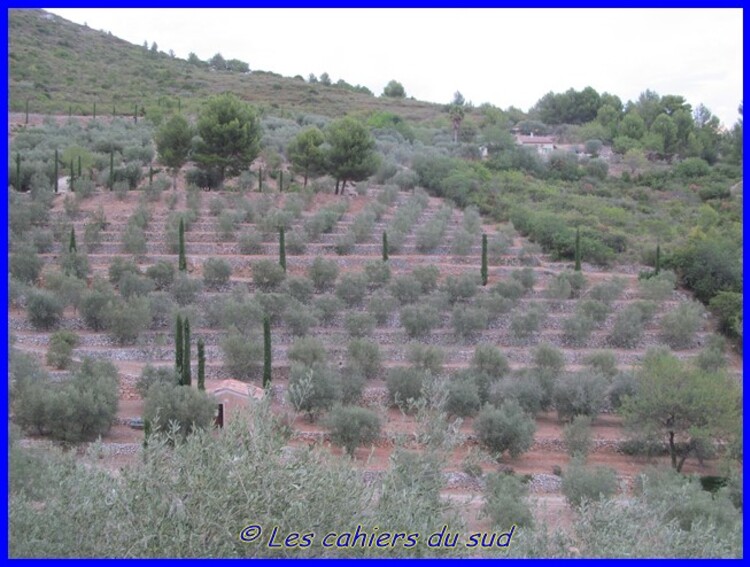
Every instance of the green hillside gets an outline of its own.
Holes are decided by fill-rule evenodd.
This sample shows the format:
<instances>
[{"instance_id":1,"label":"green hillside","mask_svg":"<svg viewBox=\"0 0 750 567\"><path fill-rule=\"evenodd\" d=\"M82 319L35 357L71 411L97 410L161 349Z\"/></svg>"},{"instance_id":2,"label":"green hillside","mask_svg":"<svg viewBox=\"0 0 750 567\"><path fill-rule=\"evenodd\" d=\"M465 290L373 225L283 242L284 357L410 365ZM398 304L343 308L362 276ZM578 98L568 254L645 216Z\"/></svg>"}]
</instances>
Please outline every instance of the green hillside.
<instances>
[{"instance_id":1,"label":"green hillside","mask_svg":"<svg viewBox=\"0 0 750 567\"><path fill-rule=\"evenodd\" d=\"M39 10L9 10L9 69L10 107L12 111L23 111L28 98L31 112L90 114L96 101L100 113L110 113L113 105L119 113L131 114L136 103L148 108L160 104L181 104L191 108L201 98L218 92L231 91L261 108L273 109L275 114L281 111L310 112L331 116L355 112L390 111L406 119L417 121L430 120L441 112L440 105L405 99L384 98L351 91L341 87L310 84L299 78L286 78L271 72L255 71L249 73L217 72L129 43L110 34L75 24L55 15Z\"/></svg>"}]
</instances>

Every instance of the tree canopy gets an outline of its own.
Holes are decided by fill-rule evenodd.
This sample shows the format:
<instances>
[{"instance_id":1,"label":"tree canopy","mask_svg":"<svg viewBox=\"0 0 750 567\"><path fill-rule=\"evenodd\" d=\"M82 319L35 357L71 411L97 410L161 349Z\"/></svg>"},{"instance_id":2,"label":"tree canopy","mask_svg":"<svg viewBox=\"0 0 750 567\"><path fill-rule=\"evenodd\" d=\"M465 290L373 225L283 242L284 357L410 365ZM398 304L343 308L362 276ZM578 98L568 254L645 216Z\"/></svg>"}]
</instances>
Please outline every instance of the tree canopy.
<instances>
[{"instance_id":1,"label":"tree canopy","mask_svg":"<svg viewBox=\"0 0 750 567\"><path fill-rule=\"evenodd\" d=\"M342 191L348 181L358 181L366 179L376 170L379 162L375 149L375 141L366 127L361 123L349 116L330 123L326 131L326 137L330 147L327 156L327 168L329 172L336 180L337 194Z\"/></svg>"},{"instance_id":2,"label":"tree canopy","mask_svg":"<svg viewBox=\"0 0 750 567\"><path fill-rule=\"evenodd\" d=\"M258 155L261 132L260 123L255 109L232 94L226 93L210 98L201 112L197 124L199 139L196 145L194 159L202 168L217 171L221 181L228 175L238 175L242 169L248 167Z\"/></svg>"},{"instance_id":3,"label":"tree canopy","mask_svg":"<svg viewBox=\"0 0 750 567\"><path fill-rule=\"evenodd\" d=\"M322 147L325 141L325 136L317 127L313 126L302 131L291 141L287 147L287 154L293 165L294 169L302 173L304 180L303 186L306 188L309 176L318 174L324 170L325 162L325 154Z\"/></svg>"},{"instance_id":4,"label":"tree canopy","mask_svg":"<svg viewBox=\"0 0 750 567\"><path fill-rule=\"evenodd\" d=\"M166 166L172 170L174 176L176 176L177 172L185 163L190 155L194 130L188 122L182 115L179 114L174 116L159 129L155 136L155 141L160 161Z\"/></svg>"}]
</instances>

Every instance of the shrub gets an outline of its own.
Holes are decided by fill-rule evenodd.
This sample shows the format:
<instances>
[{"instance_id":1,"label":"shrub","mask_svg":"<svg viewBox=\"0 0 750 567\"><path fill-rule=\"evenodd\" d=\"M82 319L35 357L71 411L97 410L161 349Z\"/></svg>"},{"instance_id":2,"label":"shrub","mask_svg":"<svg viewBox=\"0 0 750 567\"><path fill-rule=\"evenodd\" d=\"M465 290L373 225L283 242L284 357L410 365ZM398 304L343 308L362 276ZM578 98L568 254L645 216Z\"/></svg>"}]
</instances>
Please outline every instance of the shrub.
<instances>
[{"instance_id":1,"label":"shrub","mask_svg":"<svg viewBox=\"0 0 750 567\"><path fill-rule=\"evenodd\" d=\"M584 364L591 368L593 370L607 377L614 377L618 373L615 354L610 351L599 351L590 354L583 359Z\"/></svg>"},{"instance_id":2,"label":"shrub","mask_svg":"<svg viewBox=\"0 0 750 567\"><path fill-rule=\"evenodd\" d=\"M229 241L233 240L237 222L236 211L222 211L217 220L216 225L216 233L220 241Z\"/></svg>"},{"instance_id":3,"label":"shrub","mask_svg":"<svg viewBox=\"0 0 750 567\"><path fill-rule=\"evenodd\" d=\"M584 371L575 373L567 373L560 376L554 387L554 404L560 420L567 420L579 415L586 415L594 419L606 404L609 381L603 375L590 371Z\"/></svg>"},{"instance_id":4,"label":"shrub","mask_svg":"<svg viewBox=\"0 0 750 567\"><path fill-rule=\"evenodd\" d=\"M132 297L137 297L144 296L153 291L155 288L154 282L149 278L130 272L125 272L118 283L119 290L122 297L129 300Z\"/></svg>"},{"instance_id":5,"label":"shrub","mask_svg":"<svg viewBox=\"0 0 750 567\"><path fill-rule=\"evenodd\" d=\"M309 304L312 299L314 288L313 283L309 278L302 276L287 276L285 283L285 290L291 297L304 304Z\"/></svg>"},{"instance_id":6,"label":"shrub","mask_svg":"<svg viewBox=\"0 0 750 567\"><path fill-rule=\"evenodd\" d=\"M344 325L347 332L351 337L360 338L371 335L375 327L375 319L369 313L351 312L346 315Z\"/></svg>"},{"instance_id":7,"label":"shrub","mask_svg":"<svg viewBox=\"0 0 750 567\"><path fill-rule=\"evenodd\" d=\"M239 379L246 379L259 376L263 358L263 342L256 337L249 337L232 332L221 342L221 346L223 353L224 365L231 374L233 376Z\"/></svg>"},{"instance_id":8,"label":"shrub","mask_svg":"<svg viewBox=\"0 0 750 567\"><path fill-rule=\"evenodd\" d=\"M192 387L159 382L152 385L147 392L145 400L143 416L145 421L149 422L154 431L159 431L163 432L172 431L175 424L179 426L179 434L183 439L198 429L206 429L212 426L214 417L216 403L215 399L204 392Z\"/></svg>"},{"instance_id":9,"label":"shrub","mask_svg":"<svg viewBox=\"0 0 750 567\"><path fill-rule=\"evenodd\" d=\"M435 327L440 323L440 316L437 310L433 306L421 304L423 305L408 305L402 308L400 315L400 322L408 336L412 338L418 338L426 336Z\"/></svg>"},{"instance_id":10,"label":"shrub","mask_svg":"<svg viewBox=\"0 0 750 567\"><path fill-rule=\"evenodd\" d=\"M286 252L291 255L301 255L305 254L307 247L307 235L302 231L295 228L288 233L285 240Z\"/></svg>"},{"instance_id":11,"label":"shrub","mask_svg":"<svg viewBox=\"0 0 750 567\"><path fill-rule=\"evenodd\" d=\"M625 372L626 373L619 373L614 377L608 393L609 401L612 408L618 411L626 398L636 394L637 386L637 380L634 374Z\"/></svg>"},{"instance_id":12,"label":"shrub","mask_svg":"<svg viewBox=\"0 0 750 567\"><path fill-rule=\"evenodd\" d=\"M488 405L480 412L474 421L474 430L480 443L486 450L500 458L504 452L508 452L512 458L516 458L531 448L536 427L533 418L526 414L518 403L512 400L501 403L499 409Z\"/></svg>"},{"instance_id":13,"label":"shrub","mask_svg":"<svg viewBox=\"0 0 750 567\"><path fill-rule=\"evenodd\" d=\"M250 230L240 235L238 242L238 248L241 254L246 255L260 255L264 253L263 236L258 231Z\"/></svg>"},{"instance_id":14,"label":"shrub","mask_svg":"<svg viewBox=\"0 0 750 567\"><path fill-rule=\"evenodd\" d=\"M590 416L578 415L568 424L563 428L563 437L567 451L571 458L585 460L590 450L592 441L591 420Z\"/></svg>"},{"instance_id":15,"label":"shrub","mask_svg":"<svg viewBox=\"0 0 750 567\"><path fill-rule=\"evenodd\" d=\"M307 308L302 304L295 301L286 308L283 316L284 320L292 335L297 336L306 336L310 328L317 325L318 321L317 317Z\"/></svg>"},{"instance_id":16,"label":"shrub","mask_svg":"<svg viewBox=\"0 0 750 567\"><path fill-rule=\"evenodd\" d=\"M562 482L562 492L570 505L577 508L585 501L592 502L611 497L617 489L617 478L614 470L602 467L587 468L579 461L573 461L564 474Z\"/></svg>"},{"instance_id":17,"label":"shrub","mask_svg":"<svg viewBox=\"0 0 750 567\"><path fill-rule=\"evenodd\" d=\"M368 313L373 316L377 325L383 326L387 324L391 315L397 307L397 300L389 294L382 290L378 290L371 297L367 307Z\"/></svg>"},{"instance_id":18,"label":"shrub","mask_svg":"<svg viewBox=\"0 0 750 567\"><path fill-rule=\"evenodd\" d=\"M320 256L316 256L309 270L308 274L318 292L325 291L333 286L339 274L339 268L335 261L326 259Z\"/></svg>"},{"instance_id":19,"label":"shrub","mask_svg":"<svg viewBox=\"0 0 750 567\"><path fill-rule=\"evenodd\" d=\"M425 376L423 371L413 368L394 368L390 370L387 379L387 384L389 399L393 404L398 405L408 403L409 400L419 400L422 396L422 387Z\"/></svg>"},{"instance_id":20,"label":"shrub","mask_svg":"<svg viewBox=\"0 0 750 567\"><path fill-rule=\"evenodd\" d=\"M605 302L598 300L585 300L578 303L576 310L577 317L578 316L590 318L594 323L603 323L606 319L611 311L610 306Z\"/></svg>"},{"instance_id":21,"label":"shrub","mask_svg":"<svg viewBox=\"0 0 750 567\"><path fill-rule=\"evenodd\" d=\"M157 290L166 290L172 285L175 275L175 269L173 264L165 261L160 261L146 269L146 276L152 279Z\"/></svg>"},{"instance_id":22,"label":"shrub","mask_svg":"<svg viewBox=\"0 0 750 567\"><path fill-rule=\"evenodd\" d=\"M134 225L129 225L122 237L122 248L124 252L135 255L142 255L146 253L147 249L147 245L145 235L142 229Z\"/></svg>"},{"instance_id":23,"label":"shrub","mask_svg":"<svg viewBox=\"0 0 750 567\"><path fill-rule=\"evenodd\" d=\"M458 305L454 307L452 315L452 324L454 331L457 335L465 340L472 338L482 331L487 328L488 322L487 313L479 308L463 305Z\"/></svg>"},{"instance_id":24,"label":"shrub","mask_svg":"<svg viewBox=\"0 0 750 567\"><path fill-rule=\"evenodd\" d=\"M148 364L143 369L135 387L142 397L146 397L151 386L156 383L172 385L173 386L179 384L180 376L175 370L173 366L166 366L158 367Z\"/></svg>"},{"instance_id":25,"label":"shrub","mask_svg":"<svg viewBox=\"0 0 750 567\"><path fill-rule=\"evenodd\" d=\"M515 474L499 473L492 473L487 476L484 491L485 500L482 510L483 516L490 518L494 527L505 529L512 525L529 528L533 526L533 516L527 500L527 487Z\"/></svg>"},{"instance_id":26,"label":"shrub","mask_svg":"<svg viewBox=\"0 0 750 567\"><path fill-rule=\"evenodd\" d=\"M564 370L565 364L565 360L562 352L555 347L547 343L543 343L534 349L533 356L534 365L538 370L547 371L555 374L559 374Z\"/></svg>"},{"instance_id":27,"label":"shrub","mask_svg":"<svg viewBox=\"0 0 750 567\"><path fill-rule=\"evenodd\" d=\"M705 311L702 305L696 302L683 302L674 310L669 312L662 317L661 324L661 337L663 341L673 349L683 349L688 348L692 345L696 332L700 329Z\"/></svg>"},{"instance_id":28,"label":"shrub","mask_svg":"<svg viewBox=\"0 0 750 567\"><path fill-rule=\"evenodd\" d=\"M373 341L362 339L354 339L349 344L347 350L349 368L353 370L356 374L360 374L366 378L371 379L376 377L380 370L382 365L382 358L378 344Z\"/></svg>"},{"instance_id":29,"label":"shrub","mask_svg":"<svg viewBox=\"0 0 750 567\"><path fill-rule=\"evenodd\" d=\"M141 274L139 267L134 261L120 256L116 256L108 268L108 274L109 282L116 285L118 284L125 273L133 273L137 275Z\"/></svg>"},{"instance_id":30,"label":"shrub","mask_svg":"<svg viewBox=\"0 0 750 567\"><path fill-rule=\"evenodd\" d=\"M412 275L404 275L393 279L389 287L391 293L402 305L412 303L418 300L422 293L422 287L419 281Z\"/></svg>"},{"instance_id":31,"label":"shrub","mask_svg":"<svg viewBox=\"0 0 750 567\"><path fill-rule=\"evenodd\" d=\"M496 320L500 315L509 313L515 305L515 301L510 300L493 293L482 293L475 301L475 306L486 313L489 324Z\"/></svg>"},{"instance_id":32,"label":"shrub","mask_svg":"<svg viewBox=\"0 0 750 567\"><path fill-rule=\"evenodd\" d=\"M451 253L457 256L466 256L470 253L475 240L475 236L465 230L461 229L455 233L451 246Z\"/></svg>"},{"instance_id":33,"label":"shrub","mask_svg":"<svg viewBox=\"0 0 750 567\"><path fill-rule=\"evenodd\" d=\"M536 277L533 269L529 267L523 267L525 268L513 270L511 273L511 278L521 284L525 290L529 291L532 290L536 282Z\"/></svg>"},{"instance_id":34,"label":"shrub","mask_svg":"<svg viewBox=\"0 0 750 567\"><path fill-rule=\"evenodd\" d=\"M61 256L61 267L63 272L67 275L73 276L79 279L84 279L87 277L89 270L89 265L87 255L81 252L64 252Z\"/></svg>"},{"instance_id":35,"label":"shrub","mask_svg":"<svg viewBox=\"0 0 750 567\"><path fill-rule=\"evenodd\" d=\"M357 243L365 242L370 239L375 223L375 216L372 211L365 209L354 219L350 229L353 237Z\"/></svg>"},{"instance_id":36,"label":"shrub","mask_svg":"<svg viewBox=\"0 0 750 567\"><path fill-rule=\"evenodd\" d=\"M642 312L638 307L631 305L617 313L612 331L609 337L610 344L618 348L635 348L640 340L644 329L644 320Z\"/></svg>"},{"instance_id":37,"label":"shrub","mask_svg":"<svg viewBox=\"0 0 750 567\"><path fill-rule=\"evenodd\" d=\"M361 303L367 291L367 285L365 276L361 273L345 273L340 279L335 290L336 296L343 301L349 308L354 307Z\"/></svg>"},{"instance_id":38,"label":"shrub","mask_svg":"<svg viewBox=\"0 0 750 567\"><path fill-rule=\"evenodd\" d=\"M539 382L534 375L527 373L523 373L516 376L509 376L500 379L490 387L488 395L488 401L494 406L498 407L505 401L510 400L514 400L521 406L524 411L533 416L541 410L544 396L545 395Z\"/></svg>"},{"instance_id":39,"label":"shrub","mask_svg":"<svg viewBox=\"0 0 750 567\"><path fill-rule=\"evenodd\" d=\"M155 329L171 326L172 316L177 308L176 302L165 292L154 292L148 295L149 306L151 314L151 328Z\"/></svg>"},{"instance_id":40,"label":"shrub","mask_svg":"<svg viewBox=\"0 0 750 567\"><path fill-rule=\"evenodd\" d=\"M350 254L354 251L356 242L354 235L351 231L349 231L338 236L335 240L334 245L334 249L337 255L346 255Z\"/></svg>"},{"instance_id":41,"label":"shrub","mask_svg":"<svg viewBox=\"0 0 750 567\"><path fill-rule=\"evenodd\" d=\"M350 456L354 458L354 451L359 446L373 443L378 437L380 433L380 420L377 414L365 408L353 406L354 407L339 406L332 411L327 423L331 434L331 441L336 445L343 447Z\"/></svg>"},{"instance_id":42,"label":"shrub","mask_svg":"<svg viewBox=\"0 0 750 567\"><path fill-rule=\"evenodd\" d=\"M478 290L478 278L476 274L465 273L458 276L448 276L445 281L444 288L447 293L450 303L455 303L459 301L465 301L470 299L475 296Z\"/></svg>"},{"instance_id":43,"label":"shrub","mask_svg":"<svg viewBox=\"0 0 750 567\"><path fill-rule=\"evenodd\" d=\"M287 309L289 305L289 296L282 293L266 293L260 292L255 294L254 298L260 307L261 315L261 319L266 315L270 320L273 324L280 320Z\"/></svg>"},{"instance_id":44,"label":"shrub","mask_svg":"<svg viewBox=\"0 0 750 567\"><path fill-rule=\"evenodd\" d=\"M38 433L48 435L57 440L73 443L92 440L109 430L117 410L118 400L118 389L117 370L110 361L96 361L86 358L70 380L62 382L52 382L47 376L40 376L38 380L27 380L17 385L13 407L17 422L25 429L35 428Z\"/></svg>"},{"instance_id":45,"label":"shrub","mask_svg":"<svg viewBox=\"0 0 750 567\"><path fill-rule=\"evenodd\" d=\"M509 370L509 365L506 358L496 346L488 344L480 344L476 346L471 362L471 368L477 372L486 374L496 379L505 375Z\"/></svg>"},{"instance_id":46,"label":"shrub","mask_svg":"<svg viewBox=\"0 0 750 567\"><path fill-rule=\"evenodd\" d=\"M107 324L107 311L109 304L116 300L116 296L110 285L103 281L95 279L91 290L84 292L81 299L80 310L82 317L89 328L94 331L99 331L105 329Z\"/></svg>"},{"instance_id":47,"label":"shrub","mask_svg":"<svg viewBox=\"0 0 750 567\"><path fill-rule=\"evenodd\" d=\"M444 355L443 351L440 347L413 342L408 345L407 354L407 359L415 368L429 372L433 375L438 375L442 373Z\"/></svg>"},{"instance_id":48,"label":"shrub","mask_svg":"<svg viewBox=\"0 0 750 567\"><path fill-rule=\"evenodd\" d=\"M659 274L647 279L642 279L638 281L639 289L639 294L642 299L654 301L662 301L667 299L671 296L676 284L676 277L674 273L663 269Z\"/></svg>"},{"instance_id":49,"label":"shrub","mask_svg":"<svg viewBox=\"0 0 750 567\"><path fill-rule=\"evenodd\" d=\"M266 292L271 292L278 288L284 280L286 273L282 266L277 262L270 260L260 260L252 264L252 271L253 281L257 289Z\"/></svg>"},{"instance_id":50,"label":"shrub","mask_svg":"<svg viewBox=\"0 0 750 567\"><path fill-rule=\"evenodd\" d=\"M338 399L337 377L332 369L321 363L317 363L310 366L299 364L293 364L291 368L288 391L288 399L297 412L306 412L308 417L311 422L323 411L330 409Z\"/></svg>"},{"instance_id":51,"label":"shrub","mask_svg":"<svg viewBox=\"0 0 750 567\"><path fill-rule=\"evenodd\" d=\"M616 277L608 281L598 284L589 290L588 295L591 299L600 301L609 305L620 297L625 287L626 283L624 279L620 277Z\"/></svg>"},{"instance_id":52,"label":"shrub","mask_svg":"<svg viewBox=\"0 0 750 567\"><path fill-rule=\"evenodd\" d=\"M589 338L594 327L594 321L587 315L576 314L571 317L563 321L563 339L566 345L574 347L581 347L585 345Z\"/></svg>"},{"instance_id":53,"label":"shrub","mask_svg":"<svg viewBox=\"0 0 750 567\"><path fill-rule=\"evenodd\" d=\"M179 305L184 306L192 303L195 301L196 297L202 290L202 283L198 280L190 277L186 274L181 272L176 276L172 286L172 294L175 300Z\"/></svg>"},{"instance_id":54,"label":"shrub","mask_svg":"<svg viewBox=\"0 0 750 567\"><path fill-rule=\"evenodd\" d=\"M288 349L287 356L290 362L296 362L308 367L318 364L325 364L327 355L324 345L319 339L312 337L297 338Z\"/></svg>"},{"instance_id":55,"label":"shrub","mask_svg":"<svg viewBox=\"0 0 750 567\"><path fill-rule=\"evenodd\" d=\"M734 292L725 291L721 291L710 300L709 307L711 311L718 319L719 330L723 333L732 338L742 338L742 303L743 299L742 294Z\"/></svg>"},{"instance_id":56,"label":"shrub","mask_svg":"<svg viewBox=\"0 0 750 567\"><path fill-rule=\"evenodd\" d=\"M450 415L461 417L468 417L474 415L479 410L481 403L476 383L473 380L464 378L451 380L448 385L447 397L445 404L445 411Z\"/></svg>"},{"instance_id":57,"label":"shrub","mask_svg":"<svg viewBox=\"0 0 750 567\"><path fill-rule=\"evenodd\" d=\"M67 330L60 330L51 335L48 349L46 357L47 364L61 370L66 369L70 364L72 360L72 352L79 342L79 337L74 332Z\"/></svg>"},{"instance_id":58,"label":"shrub","mask_svg":"<svg viewBox=\"0 0 750 567\"><path fill-rule=\"evenodd\" d=\"M64 305L68 305L78 309L80 305L82 297L86 289L86 282L72 276L67 276L61 272L45 273L45 287L56 294L58 298L62 301ZM16 281L11 278L11 282Z\"/></svg>"},{"instance_id":59,"label":"shrub","mask_svg":"<svg viewBox=\"0 0 750 567\"><path fill-rule=\"evenodd\" d=\"M320 314L320 321L322 324L329 325L333 322L336 316L344 306L344 304L339 298L332 294L324 294L315 300L315 306Z\"/></svg>"},{"instance_id":60,"label":"shrub","mask_svg":"<svg viewBox=\"0 0 750 567\"><path fill-rule=\"evenodd\" d=\"M430 265L425 266L418 266L413 269L411 275L419 284L423 294L429 294L437 288L437 280L439 276L439 270L436 266Z\"/></svg>"},{"instance_id":61,"label":"shrub","mask_svg":"<svg viewBox=\"0 0 750 567\"><path fill-rule=\"evenodd\" d=\"M145 298L139 297L135 297L126 301L116 301L108 304L106 318L106 325L109 332L116 341L121 344L130 344L134 343L140 334L150 326L151 322L151 315L149 301Z\"/></svg>"},{"instance_id":62,"label":"shrub","mask_svg":"<svg viewBox=\"0 0 750 567\"><path fill-rule=\"evenodd\" d=\"M510 324L510 330L514 338L521 341L529 339L534 333L538 332L542 319L542 314L535 305L530 307L524 312L517 312L513 317Z\"/></svg>"},{"instance_id":63,"label":"shrub","mask_svg":"<svg viewBox=\"0 0 750 567\"><path fill-rule=\"evenodd\" d=\"M512 300L516 300L522 297L525 293L525 289L521 283L514 280L500 281L494 285L491 290L492 293L506 299Z\"/></svg>"},{"instance_id":64,"label":"shrub","mask_svg":"<svg viewBox=\"0 0 750 567\"><path fill-rule=\"evenodd\" d=\"M344 368L341 380L341 400L342 404L355 404L359 402L362 396L362 392L365 384L365 378L358 372L350 368Z\"/></svg>"},{"instance_id":65,"label":"shrub","mask_svg":"<svg viewBox=\"0 0 750 567\"><path fill-rule=\"evenodd\" d=\"M203 265L203 281L208 286L216 286L216 287L224 285L229 281L232 271L230 264L225 260L218 258L211 257L206 260Z\"/></svg>"},{"instance_id":66,"label":"shrub","mask_svg":"<svg viewBox=\"0 0 750 567\"><path fill-rule=\"evenodd\" d=\"M37 329L48 329L56 327L59 323L63 314L63 303L56 295L48 291L35 289L31 288L26 297L27 317L32 326Z\"/></svg>"},{"instance_id":67,"label":"shrub","mask_svg":"<svg viewBox=\"0 0 750 567\"><path fill-rule=\"evenodd\" d=\"M42 268L43 262L31 245L25 244L15 248L14 252L10 255L9 262L10 276L26 284L33 284L38 278Z\"/></svg>"},{"instance_id":68,"label":"shrub","mask_svg":"<svg viewBox=\"0 0 750 567\"><path fill-rule=\"evenodd\" d=\"M716 335L709 336L706 346L701 351L695 359L695 363L697 367L707 372L718 372L726 367L727 361L724 352L724 340L720 337Z\"/></svg>"},{"instance_id":69,"label":"shrub","mask_svg":"<svg viewBox=\"0 0 750 567\"><path fill-rule=\"evenodd\" d=\"M488 239L488 261L492 264L499 265L502 261L504 256L507 252L510 245L510 240L503 234L499 233L494 235Z\"/></svg>"},{"instance_id":70,"label":"shrub","mask_svg":"<svg viewBox=\"0 0 750 567\"><path fill-rule=\"evenodd\" d=\"M390 281L391 275L389 263L378 260L372 260L374 261L369 261L364 264L364 271L368 284L372 287L380 287L385 285Z\"/></svg>"},{"instance_id":71,"label":"shrub","mask_svg":"<svg viewBox=\"0 0 750 567\"><path fill-rule=\"evenodd\" d=\"M544 292L545 298L553 300L566 300L572 298L572 287L566 278L559 276L551 280Z\"/></svg>"}]
</instances>

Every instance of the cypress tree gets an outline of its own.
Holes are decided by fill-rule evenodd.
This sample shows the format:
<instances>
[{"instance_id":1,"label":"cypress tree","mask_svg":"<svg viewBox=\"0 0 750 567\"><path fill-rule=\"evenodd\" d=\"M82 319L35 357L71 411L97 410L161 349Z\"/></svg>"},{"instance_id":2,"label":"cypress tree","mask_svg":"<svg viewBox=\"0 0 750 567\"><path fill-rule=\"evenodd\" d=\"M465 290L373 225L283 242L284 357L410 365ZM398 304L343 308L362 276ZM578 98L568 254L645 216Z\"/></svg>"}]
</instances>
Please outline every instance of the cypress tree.
<instances>
[{"instance_id":1,"label":"cypress tree","mask_svg":"<svg viewBox=\"0 0 750 567\"><path fill-rule=\"evenodd\" d=\"M69 119L73 118L72 117L72 105L69 105Z\"/></svg>"},{"instance_id":2,"label":"cypress tree","mask_svg":"<svg viewBox=\"0 0 750 567\"><path fill-rule=\"evenodd\" d=\"M197 385L199 390L205 390L205 347L203 339L199 339L197 343L198 371Z\"/></svg>"},{"instance_id":3,"label":"cypress tree","mask_svg":"<svg viewBox=\"0 0 750 567\"><path fill-rule=\"evenodd\" d=\"M77 252L76 240L75 231L74 227L71 227L71 230L69 244L69 253L73 253Z\"/></svg>"},{"instance_id":4,"label":"cypress tree","mask_svg":"<svg viewBox=\"0 0 750 567\"><path fill-rule=\"evenodd\" d=\"M181 100L178 96L178 112L181 112Z\"/></svg>"},{"instance_id":5,"label":"cypress tree","mask_svg":"<svg viewBox=\"0 0 750 567\"><path fill-rule=\"evenodd\" d=\"M575 248L575 271L581 271L581 261L580 238L580 230L578 227L576 231Z\"/></svg>"},{"instance_id":6,"label":"cypress tree","mask_svg":"<svg viewBox=\"0 0 750 567\"><path fill-rule=\"evenodd\" d=\"M134 123L136 123L137 125L138 117L138 106L136 103L134 111Z\"/></svg>"},{"instance_id":7,"label":"cypress tree","mask_svg":"<svg viewBox=\"0 0 750 567\"><path fill-rule=\"evenodd\" d=\"M183 351L184 344L183 339L183 324L181 316L178 314L176 318L175 327L175 369L180 378L179 383L180 385L182 382L182 373Z\"/></svg>"},{"instance_id":8,"label":"cypress tree","mask_svg":"<svg viewBox=\"0 0 750 567\"><path fill-rule=\"evenodd\" d=\"M263 172L262 167L259 167L258 174L259 185L258 186L258 192L262 192L262 184Z\"/></svg>"},{"instance_id":9,"label":"cypress tree","mask_svg":"<svg viewBox=\"0 0 750 567\"><path fill-rule=\"evenodd\" d=\"M28 124L29 118L29 99L27 98L25 102L25 124Z\"/></svg>"},{"instance_id":10,"label":"cypress tree","mask_svg":"<svg viewBox=\"0 0 750 567\"><path fill-rule=\"evenodd\" d=\"M153 186L152 185L153 179L153 167L150 163L149 168L149 187Z\"/></svg>"},{"instance_id":11,"label":"cypress tree","mask_svg":"<svg viewBox=\"0 0 750 567\"><path fill-rule=\"evenodd\" d=\"M77 173L79 178L81 178L82 174L82 159L80 155L78 157L78 169Z\"/></svg>"},{"instance_id":12,"label":"cypress tree","mask_svg":"<svg viewBox=\"0 0 750 567\"><path fill-rule=\"evenodd\" d=\"M657 244L656 254L656 258L655 275L658 275L660 272L660 246L661 245Z\"/></svg>"},{"instance_id":13,"label":"cypress tree","mask_svg":"<svg viewBox=\"0 0 750 567\"><path fill-rule=\"evenodd\" d=\"M145 419L144 422L144 434L143 447L144 449L148 447L148 440L151 434L151 423L149 419Z\"/></svg>"},{"instance_id":14,"label":"cypress tree","mask_svg":"<svg viewBox=\"0 0 750 567\"><path fill-rule=\"evenodd\" d=\"M283 192L283 171L281 170L279 170L279 191L282 192Z\"/></svg>"},{"instance_id":15,"label":"cypress tree","mask_svg":"<svg viewBox=\"0 0 750 567\"><path fill-rule=\"evenodd\" d=\"M487 234L482 234L482 245L481 268L481 273L482 285L486 286L488 282L488 273L487 250Z\"/></svg>"},{"instance_id":16,"label":"cypress tree","mask_svg":"<svg viewBox=\"0 0 750 567\"><path fill-rule=\"evenodd\" d=\"M111 150L110 155L110 164L109 185L109 189L111 190L113 189L114 179L114 152L115 151Z\"/></svg>"},{"instance_id":17,"label":"cypress tree","mask_svg":"<svg viewBox=\"0 0 750 567\"><path fill-rule=\"evenodd\" d=\"M93 120L96 120L96 102L94 102L93 105Z\"/></svg>"},{"instance_id":18,"label":"cypress tree","mask_svg":"<svg viewBox=\"0 0 750 567\"><path fill-rule=\"evenodd\" d=\"M58 155L58 151L59 150L55 149L54 170L54 192L58 194L58 163L59 159Z\"/></svg>"},{"instance_id":19,"label":"cypress tree","mask_svg":"<svg viewBox=\"0 0 750 567\"><path fill-rule=\"evenodd\" d=\"M284 269L285 273L287 268L286 263L285 240L285 232L283 227L279 227L279 262L281 266Z\"/></svg>"},{"instance_id":20,"label":"cypress tree","mask_svg":"<svg viewBox=\"0 0 750 567\"><path fill-rule=\"evenodd\" d=\"M388 261L388 245L387 234L385 230L382 234L382 258L384 262Z\"/></svg>"},{"instance_id":21,"label":"cypress tree","mask_svg":"<svg viewBox=\"0 0 750 567\"><path fill-rule=\"evenodd\" d=\"M184 330L183 334L184 342L183 356L182 375L182 384L186 386L191 386L191 364L190 327L189 320L186 316L184 323Z\"/></svg>"},{"instance_id":22,"label":"cypress tree","mask_svg":"<svg viewBox=\"0 0 750 567\"><path fill-rule=\"evenodd\" d=\"M73 158L71 158L70 167L70 188L71 192L74 192L74 183L75 179L74 170L74 163Z\"/></svg>"},{"instance_id":23,"label":"cypress tree","mask_svg":"<svg viewBox=\"0 0 750 567\"><path fill-rule=\"evenodd\" d=\"M16 190L19 191L21 190L21 171L20 167L21 161L21 157L19 152L17 152L16 159Z\"/></svg>"},{"instance_id":24,"label":"cypress tree","mask_svg":"<svg viewBox=\"0 0 750 567\"><path fill-rule=\"evenodd\" d=\"M180 218L179 229L178 233L179 235L179 252L178 269L183 272L187 271L187 265L185 251L184 228L184 222L183 218Z\"/></svg>"},{"instance_id":25,"label":"cypress tree","mask_svg":"<svg viewBox=\"0 0 750 567\"><path fill-rule=\"evenodd\" d=\"M263 383L263 387L265 388L269 386L271 381L271 342L270 319L266 314L263 321L264 337L264 360Z\"/></svg>"}]
</instances>

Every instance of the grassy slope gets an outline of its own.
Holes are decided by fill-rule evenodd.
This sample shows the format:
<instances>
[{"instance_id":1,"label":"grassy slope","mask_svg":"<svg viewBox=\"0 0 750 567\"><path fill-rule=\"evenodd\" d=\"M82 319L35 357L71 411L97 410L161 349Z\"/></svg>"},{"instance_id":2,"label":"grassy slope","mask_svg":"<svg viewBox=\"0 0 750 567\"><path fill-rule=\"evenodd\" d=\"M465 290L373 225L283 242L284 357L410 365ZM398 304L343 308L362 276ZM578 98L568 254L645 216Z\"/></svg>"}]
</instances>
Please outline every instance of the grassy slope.
<instances>
[{"instance_id":1,"label":"grassy slope","mask_svg":"<svg viewBox=\"0 0 750 567\"><path fill-rule=\"evenodd\" d=\"M10 10L9 15L10 52L9 57L10 110L22 111L28 98L31 112L67 113L71 106L73 113L90 113L96 101L98 113L110 113L114 104L118 112L132 113L135 103L148 107L157 104L162 97L178 98L189 108L207 95L228 90L259 106L278 111L308 112L332 116L356 112L387 110L407 119L418 121L431 120L442 112L440 105L405 99L389 99L351 92L341 88L312 85L300 79L285 78L272 73L256 72L249 74L218 72L202 69L162 53L156 54L106 33L81 26L40 10Z\"/></svg>"}]
</instances>

